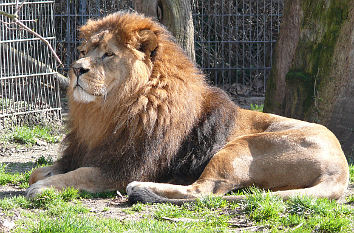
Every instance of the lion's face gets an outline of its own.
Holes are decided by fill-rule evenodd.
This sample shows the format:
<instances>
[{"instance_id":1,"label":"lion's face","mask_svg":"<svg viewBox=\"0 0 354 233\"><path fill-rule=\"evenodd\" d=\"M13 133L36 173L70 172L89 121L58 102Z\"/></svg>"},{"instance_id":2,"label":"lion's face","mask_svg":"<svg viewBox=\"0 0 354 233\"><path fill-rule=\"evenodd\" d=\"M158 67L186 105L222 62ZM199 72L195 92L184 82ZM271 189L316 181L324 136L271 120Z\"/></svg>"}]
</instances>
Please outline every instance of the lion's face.
<instances>
[{"instance_id":1,"label":"lion's face","mask_svg":"<svg viewBox=\"0 0 354 233\"><path fill-rule=\"evenodd\" d=\"M139 43L138 49L128 44L122 44L117 36L111 33L107 30L103 30L86 39L78 49L80 53L79 59L72 64L72 68L70 74L70 85L71 93L75 101L82 102L92 102L100 99L104 99L114 90L118 89L132 77L139 80L139 84L144 83L144 79L147 80L150 75L152 66L151 61L147 58L147 51L140 49L143 42ZM145 39L141 35L146 33L141 31L137 33L137 39Z\"/></svg>"}]
</instances>

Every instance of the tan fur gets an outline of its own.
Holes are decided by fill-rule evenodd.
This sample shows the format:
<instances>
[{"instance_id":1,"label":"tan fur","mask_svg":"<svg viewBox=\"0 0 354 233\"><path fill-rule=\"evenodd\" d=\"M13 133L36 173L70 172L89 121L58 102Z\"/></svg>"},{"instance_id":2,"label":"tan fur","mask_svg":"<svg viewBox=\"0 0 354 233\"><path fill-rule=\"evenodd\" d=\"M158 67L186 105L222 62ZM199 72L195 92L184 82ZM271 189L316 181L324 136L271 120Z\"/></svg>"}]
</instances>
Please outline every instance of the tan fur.
<instances>
[{"instance_id":1,"label":"tan fur","mask_svg":"<svg viewBox=\"0 0 354 233\"><path fill-rule=\"evenodd\" d=\"M71 83L68 93L70 108L70 133L66 138L67 147L62 158L51 167L36 169L30 177L30 187L27 192L27 197L33 197L50 186L60 189L70 186L93 192L112 190L124 190L126 186L128 195L133 196L145 188L164 199L188 199L210 194L222 195L232 190L254 185L259 187L273 190L277 194L286 198L295 195L310 195L316 197L340 198L348 184L348 166L340 145L335 136L323 126L269 114L240 109L234 105L220 92L207 85L202 74L171 39L169 34L163 27L149 19L137 14L117 13L96 21L90 21L79 30L84 43L78 48L82 55L72 66L70 73ZM216 138L222 146L211 158L198 178L191 176L192 181L180 182L189 185L177 185L179 177L171 175L176 156L194 129L199 130L198 126L206 116L221 116L216 123L207 123L204 127L214 124L216 131L220 128L228 132L224 144L222 139ZM226 110L214 111L219 109L221 105L227 106ZM229 110L235 115L229 116L225 113ZM159 184L155 181L166 181Z\"/></svg>"}]
</instances>

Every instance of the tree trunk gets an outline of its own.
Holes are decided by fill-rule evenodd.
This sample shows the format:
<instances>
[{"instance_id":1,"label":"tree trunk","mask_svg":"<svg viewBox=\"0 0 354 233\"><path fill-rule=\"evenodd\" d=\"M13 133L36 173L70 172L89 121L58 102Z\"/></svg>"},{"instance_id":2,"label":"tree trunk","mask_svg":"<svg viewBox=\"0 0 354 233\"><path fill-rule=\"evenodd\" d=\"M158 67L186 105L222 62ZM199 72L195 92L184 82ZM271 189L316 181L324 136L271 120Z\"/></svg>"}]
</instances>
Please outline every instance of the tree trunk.
<instances>
[{"instance_id":1,"label":"tree trunk","mask_svg":"<svg viewBox=\"0 0 354 233\"><path fill-rule=\"evenodd\" d=\"M148 0L150 1L142 0L134 0L134 7L137 12L143 13L147 16L153 17L154 18L167 27L167 28L172 34L176 39L177 43L181 46L189 57L195 62L194 41L194 30L191 7L190 0Z\"/></svg>"},{"instance_id":2,"label":"tree trunk","mask_svg":"<svg viewBox=\"0 0 354 233\"><path fill-rule=\"evenodd\" d=\"M354 158L354 47L354 0L320 0L316 1L306 0L287 0L285 4L283 22L281 26L279 38L274 53L272 70L267 82L267 88L264 111L318 123L328 126L340 140L347 156Z\"/></svg>"}]
</instances>

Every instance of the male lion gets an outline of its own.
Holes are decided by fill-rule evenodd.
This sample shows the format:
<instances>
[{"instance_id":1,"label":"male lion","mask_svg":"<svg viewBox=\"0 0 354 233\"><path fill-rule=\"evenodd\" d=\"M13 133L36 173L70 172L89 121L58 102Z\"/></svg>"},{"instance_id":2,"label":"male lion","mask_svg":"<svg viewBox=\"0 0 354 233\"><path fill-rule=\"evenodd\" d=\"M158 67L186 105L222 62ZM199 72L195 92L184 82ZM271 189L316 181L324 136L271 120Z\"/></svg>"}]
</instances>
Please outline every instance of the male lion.
<instances>
[{"instance_id":1,"label":"male lion","mask_svg":"<svg viewBox=\"0 0 354 233\"><path fill-rule=\"evenodd\" d=\"M52 166L36 169L31 176L27 196L31 198L51 186L59 190L70 186L91 192L97 192L126 189L131 202L164 202L181 203L207 194L222 195L236 189L254 185L258 187L272 190L275 194L285 198L297 195L306 195L336 199L340 198L348 185L348 165L338 140L328 129L320 125L268 114L238 108L222 90L208 85L202 73L175 43L168 32L159 24L138 14L118 12L96 21L90 21L79 30L83 42L79 49L81 56L72 66L70 74L71 82L68 92L70 108L70 132L65 139L66 147L61 158Z\"/></svg>"}]
</instances>

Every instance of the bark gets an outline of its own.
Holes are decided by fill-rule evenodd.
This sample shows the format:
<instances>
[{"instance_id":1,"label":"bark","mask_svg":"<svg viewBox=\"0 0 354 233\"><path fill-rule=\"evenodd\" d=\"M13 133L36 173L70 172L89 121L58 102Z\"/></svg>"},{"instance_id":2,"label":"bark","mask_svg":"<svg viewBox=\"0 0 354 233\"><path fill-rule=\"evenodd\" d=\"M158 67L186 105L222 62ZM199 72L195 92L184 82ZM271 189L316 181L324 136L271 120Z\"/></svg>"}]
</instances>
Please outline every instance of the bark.
<instances>
[{"instance_id":1,"label":"bark","mask_svg":"<svg viewBox=\"0 0 354 233\"><path fill-rule=\"evenodd\" d=\"M274 53L272 70L267 82L267 90L264 111L326 125L335 133L341 142L347 157L354 157L354 76L354 26L354 0L320 0L316 1L306 0L287 0L285 4L284 15L279 37Z\"/></svg>"},{"instance_id":2,"label":"bark","mask_svg":"<svg viewBox=\"0 0 354 233\"><path fill-rule=\"evenodd\" d=\"M191 6L190 0L151 0L147 1L143 0L134 0L134 7L136 11L144 14L147 16L152 17L156 19L161 23L167 27L167 28L172 34L176 39L176 41L184 50L189 57L195 62L194 41L194 30Z\"/></svg>"}]
</instances>

